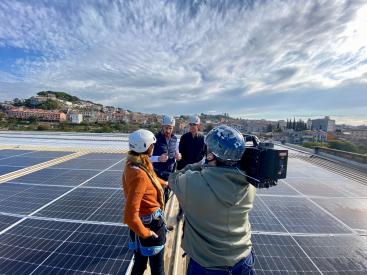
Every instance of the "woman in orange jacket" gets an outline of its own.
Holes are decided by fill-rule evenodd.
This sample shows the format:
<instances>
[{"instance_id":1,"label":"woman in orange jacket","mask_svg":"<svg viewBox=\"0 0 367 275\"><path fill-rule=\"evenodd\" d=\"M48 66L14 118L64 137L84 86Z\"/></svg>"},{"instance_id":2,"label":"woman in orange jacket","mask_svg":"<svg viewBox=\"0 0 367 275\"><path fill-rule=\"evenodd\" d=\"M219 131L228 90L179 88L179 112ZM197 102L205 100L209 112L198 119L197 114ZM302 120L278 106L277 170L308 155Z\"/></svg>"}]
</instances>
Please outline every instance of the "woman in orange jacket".
<instances>
[{"instance_id":1,"label":"woman in orange jacket","mask_svg":"<svg viewBox=\"0 0 367 275\"><path fill-rule=\"evenodd\" d=\"M147 130L141 129L134 132L129 135L129 150L122 179L123 190L125 198L124 221L130 229L130 237L129 248L134 250L135 261L132 271L132 275L138 275L143 274L147 266L148 257L152 275L160 275L164 274L164 247L166 240L166 227L163 215L164 203L163 187L168 183L158 178L154 171L150 160L156 139L153 133Z\"/></svg>"}]
</instances>

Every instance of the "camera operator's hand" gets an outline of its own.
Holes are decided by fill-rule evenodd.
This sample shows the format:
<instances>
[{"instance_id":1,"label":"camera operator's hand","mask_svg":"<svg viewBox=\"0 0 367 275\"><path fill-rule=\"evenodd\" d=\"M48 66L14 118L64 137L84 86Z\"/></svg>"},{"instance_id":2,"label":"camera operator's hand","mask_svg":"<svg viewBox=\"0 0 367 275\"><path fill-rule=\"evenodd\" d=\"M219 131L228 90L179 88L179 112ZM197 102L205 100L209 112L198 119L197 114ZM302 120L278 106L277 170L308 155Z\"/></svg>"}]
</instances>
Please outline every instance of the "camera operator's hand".
<instances>
[{"instance_id":1,"label":"camera operator's hand","mask_svg":"<svg viewBox=\"0 0 367 275\"><path fill-rule=\"evenodd\" d=\"M182 156L181 153L177 152L175 154L175 158L177 161L181 160Z\"/></svg>"},{"instance_id":2,"label":"camera operator's hand","mask_svg":"<svg viewBox=\"0 0 367 275\"><path fill-rule=\"evenodd\" d=\"M158 161L161 162L167 162L168 158L169 158L167 154L168 153L166 153L162 154L162 155L158 157Z\"/></svg>"}]
</instances>

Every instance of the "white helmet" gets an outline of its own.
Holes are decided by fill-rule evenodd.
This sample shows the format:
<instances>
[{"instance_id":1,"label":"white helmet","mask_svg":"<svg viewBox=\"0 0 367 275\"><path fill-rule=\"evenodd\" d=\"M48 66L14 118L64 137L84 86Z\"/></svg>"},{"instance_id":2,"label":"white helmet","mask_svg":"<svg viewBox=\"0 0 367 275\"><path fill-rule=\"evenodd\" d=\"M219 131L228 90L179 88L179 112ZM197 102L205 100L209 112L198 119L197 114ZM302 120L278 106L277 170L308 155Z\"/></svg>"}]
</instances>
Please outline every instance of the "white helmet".
<instances>
[{"instance_id":1,"label":"white helmet","mask_svg":"<svg viewBox=\"0 0 367 275\"><path fill-rule=\"evenodd\" d=\"M142 153L146 151L150 146L152 144L156 143L156 138L153 133L147 130L143 129L140 129L133 132L129 135L129 149L137 153Z\"/></svg>"},{"instance_id":2,"label":"white helmet","mask_svg":"<svg viewBox=\"0 0 367 275\"><path fill-rule=\"evenodd\" d=\"M174 127L175 125L175 121L174 117L170 116L164 115L162 119L162 126L170 126Z\"/></svg>"},{"instance_id":3,"label":"white helmet","mask_svg":"<svg viewBox=\"0 0 367 275\"><path fill-rule=\"evenodd\" d=\"M195 116L190 116L189 120L189 124L194 124L198 125L200 124L200 120L199 116L193 115Z\"/></svg>"}]
</instances>

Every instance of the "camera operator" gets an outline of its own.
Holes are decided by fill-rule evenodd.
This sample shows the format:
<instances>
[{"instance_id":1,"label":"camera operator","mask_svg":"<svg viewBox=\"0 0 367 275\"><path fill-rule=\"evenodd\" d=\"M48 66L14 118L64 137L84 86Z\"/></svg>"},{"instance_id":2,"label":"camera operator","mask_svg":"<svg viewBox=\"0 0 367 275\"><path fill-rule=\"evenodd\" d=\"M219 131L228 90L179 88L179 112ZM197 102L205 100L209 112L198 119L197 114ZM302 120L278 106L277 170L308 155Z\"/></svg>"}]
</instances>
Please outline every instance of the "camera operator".
<instances>
[{"instance_id":1,"label":"camera operator","mask_svg":"<svg viewBox=\"0 0 367 275\"><path fill-rule=\"evenodd\" d=\"M187 275L200 274L253 274L254 257L252 252L251 229L249 218L249 212L253 206L256 189L246 181L245 174L236 167L245 150L245 144L243 136L236 130L225 125L221 125L211 130L205 138L205 143L207 147L206 164L194 164L188 165L183 169L172 174L169 178L169 185L177 197L185 213L185 222L183 242L183 248L190 258Z\"/></svg>"}]
</instances>

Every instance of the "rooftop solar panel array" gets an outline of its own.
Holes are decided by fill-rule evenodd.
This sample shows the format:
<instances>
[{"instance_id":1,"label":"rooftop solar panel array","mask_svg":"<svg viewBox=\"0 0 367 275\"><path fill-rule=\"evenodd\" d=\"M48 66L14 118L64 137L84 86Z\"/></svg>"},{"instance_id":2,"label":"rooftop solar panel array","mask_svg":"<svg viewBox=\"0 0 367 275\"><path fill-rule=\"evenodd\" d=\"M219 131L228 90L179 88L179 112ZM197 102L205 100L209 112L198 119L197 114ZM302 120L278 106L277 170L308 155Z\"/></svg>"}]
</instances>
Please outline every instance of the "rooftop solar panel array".
<instances>
[{"instance_id":1,"label":"rooftop solar panel array","mask_svg":"<svg viewBox=\"0 0 367 275\"><path fill-rule=\"evenodd\" d=\"M127 249L127 227L121 223L124 203L121 187L122 155L112 154L92 153L76 158L12 180L0 185L0 274L55 274L76 273L97 274L124 274L130 264L132 256ZM367 274L367 238L362 236L367 234L367 187L304 161L290 158L287 179L280 181L277 187L259 190L250 217L253 233L253 241L256 258L256 274ZM17 152L7 159L3 159L3 163L25 164L19 155L25 153L30 158L33 152ZM38 154L46 159L52 155ZM6 154L0 150L0 158Z\"/></svg>"},{"instance_id":2,"label":"rooftop solar panel array","mask_svg":"<svg viewBox=\"0 0 367 275\"><path fill-rule=\"evenodd\" d=\"M55 274L76 273L97 274L123 274L127 269L133 256L127 249L127 227L121 223L122 219L123 201L121 186L122 161L123 155L119 154L88 154L42 170L22 176L0 185L0 274ZM7 159L10 164L20 166L16 169L24 168L25 159L21 159L15 156ZM37 157L47 161L52 157L56 158L64 154L46 154L46 152L38 152ZM120 170L109 171L115 164Z\"/></svg>"}]
</instances>

